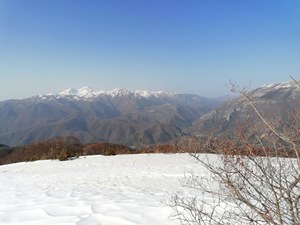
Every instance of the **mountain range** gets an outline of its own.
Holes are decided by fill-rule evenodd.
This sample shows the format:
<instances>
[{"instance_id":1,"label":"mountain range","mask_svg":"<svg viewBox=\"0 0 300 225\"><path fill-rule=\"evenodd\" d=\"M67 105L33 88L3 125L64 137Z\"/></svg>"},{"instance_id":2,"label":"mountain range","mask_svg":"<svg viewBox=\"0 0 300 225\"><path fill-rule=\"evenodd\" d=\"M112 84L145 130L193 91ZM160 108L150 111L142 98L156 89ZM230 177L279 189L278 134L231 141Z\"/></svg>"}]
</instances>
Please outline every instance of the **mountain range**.
<instances>
[{"instance_id":1,"label":"mountain range","mask_svg":"<svg viewBox=\"0 0 300 225\"><path fill-rule=\"evenodd\" d=\"M158 143L163 143L180 136L184 135L184 130L192 125L196 120L219 104L219 100L204 98L197 95L161 92L141 91L132 91L125 89L116 89L109 91L95 91L89 87L84 87L79 89L67 89L58 94L53 94L41 95L19 100L9 100L0 102L0 143L11 146L23 145L36 141L54 138L58 136L76 136L82 143L102 141L130 145L138 145Z\"/></svg>"},{"instance_id":2,"label":"mountain range","mask_svg":"<svg viewBox=\"0 0 300 225\"><path fill-rule=\"evenodd\" d=\"M261 136L266 129L261 129L262 121L254 111L252 104L271 125L280 129L286 129L288 124L300 124L300 120L296 121L299 109L300 87L293 81L288 82L265 85L247 93L248 100L241 96L225 101L218 99L209 99L197 95L162 92L140 91L133 91L125 89L116 89L109 91L95 91L89 87L85 87L78 89L67 89L58 94L41 95L19 100L8 100L0 102L0 143L5 145L14 146L26 144L41 140L51 139L60 136L73 136L79 139L81 143L100 142L108 142L132 146L140 146L152 144L165 143L177 138L188 135L197 136L204 136L211 135L218 136L222 135L230 136L235 135L237 130L243 128L245 133L250 133L250 127L260 127Z\"/></svg>"}]
</instances>

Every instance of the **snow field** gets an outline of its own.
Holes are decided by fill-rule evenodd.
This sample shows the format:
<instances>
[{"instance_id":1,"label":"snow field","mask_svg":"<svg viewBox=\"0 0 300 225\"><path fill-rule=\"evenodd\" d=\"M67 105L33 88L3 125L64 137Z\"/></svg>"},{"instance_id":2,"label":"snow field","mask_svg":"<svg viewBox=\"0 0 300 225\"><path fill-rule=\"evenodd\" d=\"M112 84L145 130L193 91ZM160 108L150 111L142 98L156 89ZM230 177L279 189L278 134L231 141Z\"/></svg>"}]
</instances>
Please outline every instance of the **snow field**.
<instances>
[{"instance_id":1,"label":"snow field","mask_svg":"<svg viewBox=\"0 0 300 225\"><path fill-rule=\"evenodd\" d=\"M142 154L137 155L97 156L90 156L64 162L47 160L27 163L20 163L0 166L0 225L32 225L41 224L46 225L50 224L69 225L146 225L176 225L180 223L175 220L170 220L171 210L161 202L167 198L168 194L176 192L185 192L179 181L187 171L193 171L204 172L192 157L187 154Z\"/></svg>"}]
</instances>

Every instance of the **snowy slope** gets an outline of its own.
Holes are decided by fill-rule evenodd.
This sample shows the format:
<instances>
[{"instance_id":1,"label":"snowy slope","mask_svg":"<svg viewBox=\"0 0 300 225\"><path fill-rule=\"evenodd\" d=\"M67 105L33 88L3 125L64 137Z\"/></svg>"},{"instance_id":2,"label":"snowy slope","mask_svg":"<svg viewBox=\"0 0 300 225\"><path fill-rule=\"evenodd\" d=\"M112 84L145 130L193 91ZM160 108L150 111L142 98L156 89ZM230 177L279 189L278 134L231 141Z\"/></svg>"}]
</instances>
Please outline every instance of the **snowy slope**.
<instances>
[{"instance_id":1,"label":"snowy slope","mask_svg":"<svg viewBox=\"0 0 300 225\"><path fill-rule=\"evenodd\" d=\"M168 194L177 191L184 191L180 184L179 179L187 171L198 169L202 170L199 165L195 166L195 160L186 154L165 155L161 154L154 155L139 155L95 156L83 157L75 160L62 162L49 160L0 166L0 224L29 225L46 224L75 225L93 224L112 225L176 225L180 222L168 219L172 211L161 202Z\"/></svg>"}]
</instances>

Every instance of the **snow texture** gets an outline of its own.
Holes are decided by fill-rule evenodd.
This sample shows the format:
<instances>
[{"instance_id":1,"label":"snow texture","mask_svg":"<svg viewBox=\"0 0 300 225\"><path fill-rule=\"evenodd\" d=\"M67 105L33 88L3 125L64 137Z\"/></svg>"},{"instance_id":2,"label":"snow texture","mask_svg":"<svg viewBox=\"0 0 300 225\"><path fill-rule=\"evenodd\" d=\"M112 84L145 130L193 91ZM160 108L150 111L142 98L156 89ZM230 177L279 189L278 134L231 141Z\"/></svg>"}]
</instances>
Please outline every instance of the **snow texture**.
<instances>
[{"instance_id":1,"label":"snow texture","mask_svg":"<svg viewBox=\"0 0 300 225\"><path fill-rule=\"evenodd\" d=\"M195 170L196 160L186 154L158 154L148 155L139 155L95 156L81 157L77 159L68 161L53 161L49 160L26 163L20 163L0 166L0 225L34 225L41 224L46 225L50 224L69 225L148 225L178 225L178 221L170 219L171 209L163 204L162 200L167 199L168 193L185 192L179 181L185 172Z\"/></svg>"}]
</instances>

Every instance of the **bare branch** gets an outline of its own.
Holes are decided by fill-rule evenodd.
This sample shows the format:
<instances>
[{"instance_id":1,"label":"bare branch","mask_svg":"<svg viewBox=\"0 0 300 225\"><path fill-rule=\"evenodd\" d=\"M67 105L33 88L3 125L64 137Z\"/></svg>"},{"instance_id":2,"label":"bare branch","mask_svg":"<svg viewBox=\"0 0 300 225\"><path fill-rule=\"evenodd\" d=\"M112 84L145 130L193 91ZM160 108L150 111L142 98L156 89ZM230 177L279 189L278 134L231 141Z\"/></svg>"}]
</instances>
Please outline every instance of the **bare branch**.
<instances>
[{"instance_id":1,"label":"bare branch","mask_svg":"<svg viewBox=\"0 0 300 225\"><path fill-rule=\"evenodd\" d=\"M262 122L263 128L269 131L265 136L258 135L261 127L247 127L246 131L242 129L242 133L236 132L236 138L214 141L211 134L197 151L190 150L191 154L205 170L202 174L187 173L183 181L183 185L195 191L197 195L185 195L175 194L169 203L174 210L176 218L180 220L182 225L240 225L244 224L257 225L265 224L276 225L300 225L300 159L299 155L300 131L300 114L296 112L292 114L292 126L283 125L280 130L278 124L269 122L258 109L250 96L246 87L241 88L235 83L230 82L231 86L231 91L241 94ZM184 148L195 148L195 144L184 142ZM201 154L204 152L211 152L217 155ZM300 84L291 76L291 77L300 89ZM295 158L289 158L293 150Z\"/></svg>"}]
</instances>

